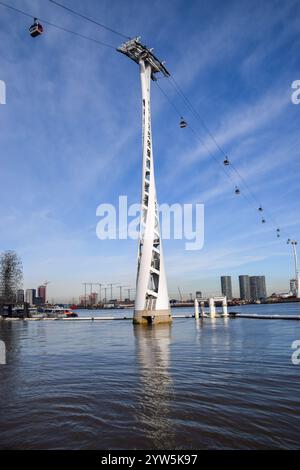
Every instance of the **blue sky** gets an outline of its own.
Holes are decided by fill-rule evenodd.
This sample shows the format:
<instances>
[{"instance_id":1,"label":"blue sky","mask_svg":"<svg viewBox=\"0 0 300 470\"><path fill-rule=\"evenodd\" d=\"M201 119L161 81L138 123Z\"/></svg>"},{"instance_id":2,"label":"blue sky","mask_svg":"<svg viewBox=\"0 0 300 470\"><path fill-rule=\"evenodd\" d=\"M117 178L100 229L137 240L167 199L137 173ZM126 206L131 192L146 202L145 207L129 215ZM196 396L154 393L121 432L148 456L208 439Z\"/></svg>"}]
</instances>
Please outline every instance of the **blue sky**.
<instances>
[{"instance_id":1,"label":"blue sky","mask_svg":"<svg viewBox=\"0 0 300 470\"><path fill-rule=\"evenodd\" d=\"M184 241L164 241L164 247L170 296L177 295L177 286L187 293L200 289L208 295L220 291L219 275L233 275L235 294L238 274L266 274L268 292L288 290L288 281L292 274L290 247L285 244L287 236L299 239L300 107L291 103L291 83L300 78L299 55L300 40L299 1L186 1L181 0L149 1L61 0L64 4L132 36L140 35L161 59L165 59L167 66L258 198L287 235L278 240L267 213L265 226L260 223L259 215L244 198L234 196L234 181L230 181L208 153L206 146L222 161L220 154L207 134L166 80L158 82L204 141L204 148L189 129L179 130L177 116L156 86L152 86L152 110L155 166L159 203L203 202L205 206L205 245L201 251L184 251ZM113 282L135 286L137 241L98 240L96 236L96 208L101 203L116 203L119 195L128 195L129 202L139 202L141 169L141 112L138 67L121 54L47 26L43 36L34 40L26 33L31 19L0 7L0 77L7 85L7 104L0 107L1 182L0 187L0 250L15 249L24 261L24 288L34 287L49 278L49 298L68 300L83 293L82 282ZM10 4L51 22L118 46L122 39L61 10L46 0L6 0Z\"/></svg>"}]
</instances>

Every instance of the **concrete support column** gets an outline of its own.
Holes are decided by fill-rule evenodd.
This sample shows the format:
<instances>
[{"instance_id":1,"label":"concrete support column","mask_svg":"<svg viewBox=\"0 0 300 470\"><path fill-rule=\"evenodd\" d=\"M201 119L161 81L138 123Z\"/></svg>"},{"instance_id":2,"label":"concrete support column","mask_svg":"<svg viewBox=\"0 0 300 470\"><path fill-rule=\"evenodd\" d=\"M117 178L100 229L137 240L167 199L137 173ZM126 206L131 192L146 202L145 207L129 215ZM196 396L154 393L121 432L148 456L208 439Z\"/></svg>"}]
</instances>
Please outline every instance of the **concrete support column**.
<instances>
[{"instance_id":1,"label":"concrete support column","mask_svg":"<svg viewBox=\"0 0 300 470\"><path fill-rule=\"evenodd\" d=\"M200 304L201 306L201 317L204 317L205 313L205 302L203 301L202 300Z\"/></svg>"},{"instance_id":2,"label":"concrete support column","mask_svg":"<svg viewBox=\"0 0 300 470\"><path fill-rule=\"evenodd\" d=\"M195 315L195 319L198 320L199 318L199 303L196 297L194 301Z\"/></svg>"},{"instance_id":3,"label":"concrete support column","mask_svg":"<svg viewBox=\"0 0 300 470\"><path fill-rule=\"evenodd\" d=\"M152 68L150 64L141 59L140 64L140 72L142 92L143 128L143 157L141 215L138 258L135 307L133 320L135 324L144 323L168 323L172 321L171 312L169 302L160 229L159 216L154 173L154 164L152 146L151 118L150 101L150 87L152 72Z\"/></svg>"},{"instance_id":4,"label":"concrete support column","mask_svg":"<svg viewBox=\"0 0 300 470\"><path fill-rule=\"evenodd\" d=\"M223 314L226 318L228 315L227 299L227 298L228 297L224 297L224 300L223 298L222 303Z\"/></svg>"},{"instance_id":5,"label":"concrete support column","mask_svg":"<svg viewBox=\"0 0 300 470\"><path fill-rule=\"evenodd\" d=\"M211 318L214 318L216 314L215 302L214 298L209 298L209 304L210 314Z\"/></svg>"}]
</instances>

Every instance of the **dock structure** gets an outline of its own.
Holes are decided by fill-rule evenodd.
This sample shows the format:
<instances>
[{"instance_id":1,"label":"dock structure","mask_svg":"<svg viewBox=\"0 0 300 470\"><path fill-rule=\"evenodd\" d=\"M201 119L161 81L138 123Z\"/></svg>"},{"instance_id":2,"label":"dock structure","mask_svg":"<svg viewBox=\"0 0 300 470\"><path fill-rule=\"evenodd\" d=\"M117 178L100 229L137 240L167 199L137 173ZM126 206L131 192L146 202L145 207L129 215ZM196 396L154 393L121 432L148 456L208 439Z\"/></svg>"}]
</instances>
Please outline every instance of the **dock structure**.
<instances>
[{"instance_id":1,"label":"dock structure","mask_svg":"<svg viewBox=\"0 0 300 470\"><path fill-rule=\"evenodd\" d=\"M218 302L222 304L222 314L223 318L228 316L227 297L225 296L214 296L216 297L211 297L207 299L201 298L195 298L194 305L194 316L196 320L199 319L199 305L200 303L201 311L201 315L200 313L201 318L207 317L208 316L205 312L205 302L207 302L209 306L209 314L210 318L216 318L214 317L219 316L221 315L217 315L215 303Z\"/></svg>"},{"instance_id":2,"label":"dock structure","mask_svg":"<svg viewBox=\"0 0 300 470\"><path fill-rule=\"evenodd\" d=\"M122 317L107 316L85 317L58 318L41 317L39 318L35 317L31 318L27 317L28 318L6 317L1 317L0 315L0 320L5 321L27 321L31 322L36 321L40 321L51 322L56 321L71 322L104 321L124 321L128 320L132 321L134 316ZM180 314L178 315L174 315L173 318L194 318L194 314Z\"/></svg>"},{"instance_id":3,"label":"dock structure","mask_svg":"<svg viewBox=\"0 0 300 470\"><path fill-rule=\"evenodd\" d=\"M228 314L214 312L213 315L201 312L201 315L187 313L172 315L172 319L187 319L194 318L197 320L221 318L232 319L247 319L270 320L289 320L300 321L300 315L268 314L244 314L233 312L229 312ZM46 317L18 317L0 316L0 321L18 322L19 321L31 322L38 321L51 322L55 321L66 322L87 322L116 321L133 321L134 317L132 316L125 316L119 317L115 316L75 317L68 318Z\"/></svg>"},{"instance_id":4,"label":"dock structure","mask_svg":"<svg viewBox=\"0 0 300 470\"><path fill-rule=\"evenodd\" d=\"M260 319L264 320L268 319L273 320L300 320L300 315L290 315L270 314L243 314L231 312L229 314L230 319L231 318L237 318L256 319Z\"/></svg>"}]
</instances>

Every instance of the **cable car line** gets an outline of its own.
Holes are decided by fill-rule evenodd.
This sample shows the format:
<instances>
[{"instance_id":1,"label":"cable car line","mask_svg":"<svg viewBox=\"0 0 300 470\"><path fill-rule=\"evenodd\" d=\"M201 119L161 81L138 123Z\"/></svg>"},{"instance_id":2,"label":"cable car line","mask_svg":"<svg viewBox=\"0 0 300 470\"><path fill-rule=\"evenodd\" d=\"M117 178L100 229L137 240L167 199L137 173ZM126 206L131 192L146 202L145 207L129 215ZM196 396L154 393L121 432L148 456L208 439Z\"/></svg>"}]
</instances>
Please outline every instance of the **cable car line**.
<instances>
[{"instance_id":1,"label":"cable car line","mask_svg":"<svg viewBox=\"0 0 300 470\"><path fill-rule=\"evenodd\" d=\"M210 130L207 126L203 119L196 109L195 109L193 105L189 99L185 94L175 79L171 74L170 76L170 82L179 94L184 99L191 110L200 121L202 125L210 136L213 141L224 157L226 157L226 153L225 152L221 147Z\"/></svg>"},{"instance_id":2,"label":"cable car line","mask_svg":"<svg viewBox=\"0 0 300 470\"><path fill-rule=\"evenodd\" d=\"M256 198L255 199L255 204L249 198L245 192L241 192L240 186L235 185L235 189L234 193L238 196L241 194L247 201L249 205L257 211L262 212L262 211L266 212L260 203L257 209ZM189 128L196 138L219 166L220 160L216 158L214 154L207 146L196 130L189 124L188 126ZM156 84L166 99L175 111L178 116L182 114L175 104L162 87L156 82ZM223 163L223 168L224 172L229 179L234 183L234 182L229 171L225 171L230 165L232 168L232 165L228 158L227 154ZM278 227L278 224L271 214L268 213L269 218L273 223L275 227ZM236 173L244 183L248 187L247 183L237 170ZM277 238L280 238L281 234L281 229L277 228L276 231ZM261 223L266 224L266 219L262 216Z\"/></svg>"},{"instance_id":3,"label":"cable car line","mask_svg":"<svg viewBox=\"0 0 300 470\"><path fill-rule=\"evenodd\" d=\"M184 100L187 104L190 109L196 117L201 123L204 128L215 144L217 148L221 153L224 158L225 158L224 163L226 165L230 164L231 167L244 184L246 187L249 193L254 200L256 204L261 204L256 196L252 191L246 181L231 161L229 162L228 156L224 149L220 145L215 137L208 127L203 119L199 113L195 108L188 97L185 94L173 76L171 74L170 78L170 82L177 92Z\"/></svg>"},{"instance_id":4,"label":"cable car line","mask_svg":"<svg viewBox=\"0 0 300 470\"><path fill-rule=\"evenodd\" d=\"M188 97L185 94L173 76L171 74L170 78L170 82L173 87L178 94L183 98L187 105L196 117L200 122L203 127L211 138L215 144L217 148L225 158L223 162L225 166L229 166L229 165L243 183L252 199L253 199L254 203L260 207L262 207L258 198L252 190L245 179L241 174L234 164L233 164L231 160L229 162L228 156L206 124L203 119L199 113L195 108ZM278 227L278 223L272 214L268 213L269 218L273 223L274 225ZM266 222L265 218L263 223ZM277 236L278 238L278 231Z\"/></svg>"},{"instance_id":5,"label":"cable car line","mask_svg":"<svg viewBox=\"0 0 300 470\"><path fill-rule=\"evenodd\" d=\"M84 39L112 49L115 50L115 46L113 46L109 44L99 40L90 37L77 32L58 25L41 18L38 19L43 23L47 25L68 33L75 35ZM35 18L35 16L24 11L16 8L3 2L0 0L0 5L23 15L30 18Z\"/></svg>"},{"instance_id":6,"label":"cable car line","mask_svg":"<svg viewBox=\"0 0 300 470\"><path fill-rule=\"evenodd\" d=\"M223 148L222 148L213 134L208 127L203 119L199 113L195 108L189 99L185 94L173 76L171 74L170 78L170 82L173 86L177 92L182 97L196 117L199 119L202 125L215 144L218 149L221 153L224 158L225 158L224 163L225 165L229 163L231 167L237 174L240 179L241 179L256 202L260 203L259 202L256 196L252 192L247 183L239 172L233 164L233 163L229 161L227 154Z\"/></svg>"},{"instance_id":7,"label":"cable car line","mask_svg":"<svg viewBox=\"0 0 300 470\"><path fill-rule=\"evenodd\" d=\"M131 39L131 37L124 34L107 26L102 23L99 22L76 11L54 0L47 0L51 3L75 15L83 19L99 26L102 28L115 34L126 39Z\"/></svg>"},{"instance_id":8,"label":"cable car line","mask_svg":"<svg viewBox=\"0 0 300 470\"><path fill-rule=\"evenodd\" d=\"M174 103L169 97L164 90L160 86L157 81L155 83L160 90L161 92L174 110L175 110L176 114L180 117L179 126L182 128L187 127L187 123L183 117L182 117L181 113Z\"/></svg>"},{"instance_id":9,"label":"cable car line","mask_svg":"<svg viewBox=\"0 0 300 470\"><path fill-rule=\"evenodd\" d=\"M188 127L195 136L196 138L206 150L210 156L214 159L218 166L220 165L220 161L209 148L203 140L199 133L195 131L195 130L190 124ZM159 86L157 82L156 83L157 86L165 97L166 99L176 112L180 117L182 114L174 103L165 91ZM229 171L228 170L228 165L224 165L223 161L222 168L227 177L234 183L234 181ZM243 195L249 204L253 207L252 200L251 202L245 193ZM240 194L241 190L237 190L239 191L234 193L236 194Z\"/></svg>"},{"instance_id":10,"label":"cable car line","mask_svg":"<svg viewBox=\"0 0 300 470\"><path fill-rule=\"evenodd\" d=\"M200 142L201 144L207 151L212 157L219 166L219 161L206 145L205 143L200 136L193 128L191 125L188 126L191 131L196 137ZM157 82L155 82L157 86L165 97L166 99L180 117L182 116L182 115L176 106L173 102L169 97L165 91L161 88ZM228 176L229 177L230 177L229 173Z\"/></svg>"},{"instance_id":11,"label":"cable car line","mask_svg":"<svg viewBox=\"0 0 300 470\"><path fill-rule=\"evenodd\" d=\"M195 108L189 99L185 94L173 76L171 74L170 78L170 82L173 86L176 91L184 100L190 109L193 113L199 120L204 128L215 144L223 156L225 156L224 165L229 165L243 183L254 202L260 206L258 207L262 207L258 198L252 190L245 179L238 170L232 162L231 160L230 162L226 153L220 145L215 137L208 127L199 113ZM269 219L272 220L273 224L278 227L278 223L277 222L272 214L268 213Z\"/></svg>"},{"instance_id":12,"label":"cable car line","mask_svg":"<svg viewBox=\"0 0 300 470\"><path fill-rule=\"evenodd\" d=\"M213 152L209 149L198 132L190 125L188 125L188 127L195 137L205 149L208 153L214 160L219 167L220 163L220 162L216 157ZM177 107L168 95L157 82L155 82L157 86L168 102L175 111L178 116L181 116L181 113ZM235 183L230 173L227 169L227 168L222 165L222 169L231 182L231 183ZM252 202L244 192L243 196L247 201L250 206L253 207L253 203ZM235 190L235 194L238 195L242 192L240 190L236 185Z\"/></svg>"},{"instance_id":13,"label":"cable car line","mask_svg":"<svg viewBox=\"0 0 300 470\"><path fill-rule=\"evenodd\" d=\"M185 94L177 82L171 74L170 78L170 82L174 88L177 93L183 98L187 105L196 117L201 123L204 128L215 144L218 149L225 158L223 162L225 166L230 166L231 168L236 174L243 183L252 199L255 203L255 206L259 205L259 207L262 207L258 198L252 190L245 179L238 170L232 162L231 160L230 162L226 153L220 145L215 137L208 127L199 113L195 108L189 99ZM278 227L278 224L274 217L270 214L268 214L274 225Z\"/></svg>"}]
</instances>

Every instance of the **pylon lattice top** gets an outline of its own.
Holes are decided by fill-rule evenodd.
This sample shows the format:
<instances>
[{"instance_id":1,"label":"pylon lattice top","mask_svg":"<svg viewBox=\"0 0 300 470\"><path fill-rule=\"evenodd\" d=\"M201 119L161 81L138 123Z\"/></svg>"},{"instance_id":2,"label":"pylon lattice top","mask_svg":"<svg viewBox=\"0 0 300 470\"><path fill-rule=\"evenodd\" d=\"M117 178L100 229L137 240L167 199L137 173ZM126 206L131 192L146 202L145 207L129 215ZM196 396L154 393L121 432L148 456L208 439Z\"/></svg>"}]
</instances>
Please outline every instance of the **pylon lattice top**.
<instances>
[{"instance_id":1,"label":"pylon lattice top","mask_svg":"<svg viewBox=\"0 0 300 470\"><path fill-rule=\"evenodd\" d=\"M151 66L152 73L151 76L152 80L157 81L155 74L161 72L165 77L169 77L170 74L162 62L158 60L156 56L152 53L152 49L150 49L140 43L140 38L134 38L122 44L117 50L127 56L135 62L139 64L142 61Z\"/></svg>"}]
</instances>

